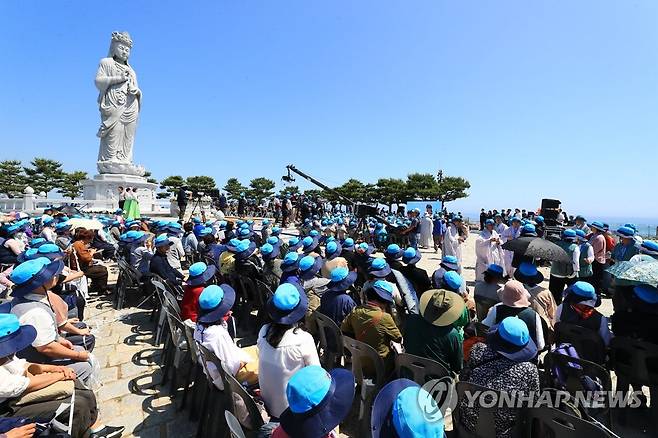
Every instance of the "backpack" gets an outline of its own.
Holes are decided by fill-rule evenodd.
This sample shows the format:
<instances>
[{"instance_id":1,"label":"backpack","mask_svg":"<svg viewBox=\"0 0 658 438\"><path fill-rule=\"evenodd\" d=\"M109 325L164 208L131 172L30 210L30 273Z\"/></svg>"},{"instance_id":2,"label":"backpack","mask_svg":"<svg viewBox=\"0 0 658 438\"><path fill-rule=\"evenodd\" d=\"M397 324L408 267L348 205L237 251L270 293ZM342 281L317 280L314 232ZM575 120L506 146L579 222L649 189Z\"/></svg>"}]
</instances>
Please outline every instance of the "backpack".
<instances>
[{"instance_id":1,"label":"backpack","mask_svg":"<svg viewBox=\"0 0 658 438\"><path fill-rule=\"evenodd\" d=\"M584 390L587 391L599 391L603 390L601 383L591 377L584 374L582 366L574 362L567 362L566 367L571 371L577 375ZM567 388L567 381L568 377L560 366L556 364L552 366L551 372L553 377L555 388L566 390ZM571 357L571 358L580 359L575 347L569 343L561 343L554 348L551 352L555 353Z\"/></svg>"}]
</instances>

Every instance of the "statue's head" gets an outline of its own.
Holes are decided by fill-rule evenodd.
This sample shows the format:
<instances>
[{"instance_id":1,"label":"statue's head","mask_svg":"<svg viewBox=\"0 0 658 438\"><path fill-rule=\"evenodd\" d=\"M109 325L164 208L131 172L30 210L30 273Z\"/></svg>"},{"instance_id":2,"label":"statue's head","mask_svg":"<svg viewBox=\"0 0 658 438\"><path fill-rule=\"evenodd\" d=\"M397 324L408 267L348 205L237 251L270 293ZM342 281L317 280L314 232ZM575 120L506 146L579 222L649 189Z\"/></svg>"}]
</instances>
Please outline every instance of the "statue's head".
<instances>
[{"instance_id":1,"label":"statue's head","mask_svg":"<svg viewBox=\"0 0 658 438\"><path fill-rule=\"evenodd\" d=\"M127 63L133 43L130 36L127 32L122 32L114 31L111 36L111 44L109 53L109 57L113 57L122 62Z\"/></svg>"}]
</instances>

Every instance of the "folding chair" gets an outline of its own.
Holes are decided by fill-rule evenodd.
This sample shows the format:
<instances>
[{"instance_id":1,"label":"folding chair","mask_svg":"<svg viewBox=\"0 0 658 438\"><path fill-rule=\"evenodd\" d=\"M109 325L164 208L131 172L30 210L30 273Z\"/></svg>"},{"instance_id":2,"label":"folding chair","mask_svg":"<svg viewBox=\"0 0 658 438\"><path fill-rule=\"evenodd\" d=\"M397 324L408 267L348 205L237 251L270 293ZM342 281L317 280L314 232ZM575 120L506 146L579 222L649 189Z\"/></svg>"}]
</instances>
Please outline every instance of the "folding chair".
<instances>
[{"instance_id":1,"label":"folding chair","mask_svg":"<svg viewBox=\"0 0 658 438\"><path fill-rule=\"evenodd\" d=\"M330 370L341 364L341 360L344 354L343 336L340 329L332 319L316 310L313 314L315 318L318 327L319 345L322 352L320 356L321 364L325 369Z\"/></svg>"},{"instance_id":2,"label":"folding chair","mask_svg":"<svg viewBox=\"0 0 658 438\"><path fill-rule=\"evenodd\" d=\"M579 357L595 363L601 364L605 362L606 350L602 337L596 331L573 324L562 322L558 322L555 326L555 344L568 343L572 344L578 353Z\"/></svg>"},{"instance_id":3,"label":"folding chair","mask_svg":"<svg viewBox=\"0 0 658 438\"><path fill-rule=\"evenodd\" d=\"M498 408L496 403L490 403L492 397L496 396L500 399L500 391L495 391L482 386L463 381L456 383L458 402L452 412L453 422L453 434L459 438L497 438L497 433L495 424L495 414ZM485 393L485 395L480 395L487 401L486 405L492 407L485 407L481 406L475 407L469 407L469 409L477 409L477 421L474 432L467 429L461 420L461 412L462 402L467 403L466 391L470 394L481 393ZM521 436L525 437L530 435L519 435L512 433L511 436Z\"/></svg>"},{"instance_id":4,"label":"folding chair","mask_svg":"<svg viewBox=\"0 0 658 438\"><path fill-rule=\"evenodd\" d=\"M201 415L199 421L199 427L197 431L197 437L214 436L220 435L223 430L223 424L220 418L215 415L217 411L224 410L227 405L227 393L223 388L225 388L223 377L218 381L222 385L222 389L218 388L210 374L209 365L212 364L222 376L223 370L220 359L211 351L198 342L196 342L196 347L200 353L200 357L206 379L208 389L202 405Z\"/></svg>"},{"instance_id":5,"label":"folding chair","mask_svg":"<svg viewBox=\"0 0 658 438\"><path fill-rule=\"evenodd\" d=\"M560 410L545 406L540 407L523 409L519 414L518 418L522 419L519 423L522 433L517 436L530 437L537 436L567 438L606 438L612 436L603 429L597 425L581 418L576 417Z\"/></svg>"},{"instance_id":6,"label":"folding chair","mask_svg":"<svg viewBox=\"0 0 658 438\"><path fill-rule=\"evenodd\" d=\"M342 336L344 348L350 352L351 356L352 373L354 374L356 383L359 388L359 410L358 419L364 432L370 430L370 420L369 416L375 396L386 382L385 367L383 360L374 348L367 344L344 335ZM364 370L364 365L369 362L373 365L375 372L375 376L367 376Z\"/></svg>"},{"instance_id":7,"label":"folding chair","mask_svg":"<svg viewBox=\"0 0 658 438\"><path fill-rule=\"evenodd\" d=\"M225 412L225 419L230 431L231 438L246 438L241 425L237 418L229 411L227 409Z\"/></svg>"},{"instance_id":8,"label":"folding chair","mask_svg":"<svg viewBox=\"0 0 658 438\"><path fill-rule=\"evenodd\" d=\"M403 353L396 356L395 361L395 373L400 378L407 378L414 381L422 386L429 381L435 379L452 378L452 374L440 363L431 359L421 357L406 353Z\"/></svg>"},{"instance_id":9,"label":"folding chair","mask_svg":"<svg viewBox=\"0 0 658 438\"><path fill-rule=\"evenodd\" d=\"M172 381L171 379L170 388L172 392L172 397L174 397L177 390L176 380L181 367L189 357L190 351L187 345L187 340L183 331L179 328L182 324L177 314L165 303L163 311L166 315L168 323L170 337L168 346L166 349L163 370L163 375L162 384L164 385L168 378L169 372L173 366Z\"/></svg>"},{"instance_id":10,"label":"folding chair","mask_svg":"<svg viewBox=\"0 0 658 438\"><path fill-rule=\"evenodd\" d=\"M255 432L265 424L261 412L252 396L246 390L224 366L220 371L224 384L226 395L226 399L228 403L228 409L238 420L245 430Z\"/></svg>"}]
</instances>

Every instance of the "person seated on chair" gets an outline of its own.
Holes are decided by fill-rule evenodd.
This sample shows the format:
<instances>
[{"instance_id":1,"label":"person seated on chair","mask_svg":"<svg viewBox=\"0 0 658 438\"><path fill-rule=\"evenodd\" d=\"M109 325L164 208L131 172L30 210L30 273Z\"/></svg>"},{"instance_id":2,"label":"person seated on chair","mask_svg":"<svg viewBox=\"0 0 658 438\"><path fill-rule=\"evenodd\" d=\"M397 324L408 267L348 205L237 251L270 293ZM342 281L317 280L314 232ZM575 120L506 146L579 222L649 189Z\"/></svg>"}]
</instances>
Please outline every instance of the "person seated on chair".
<instances>
[{"instance_id":1,"label":"person seated on chair","mask_svg":"<svg viewBox=\"0 0 658 438\"><path fill-rule=\"evenodd\" d=\"M150 272L158 275L170 284L177 287L180 286L184 276L180 271L174 268L169 264L167 255L170 247L173 243L166 234L160 234L154 241L154 245L156 249L155 253L151 259L150 264Z\"/></svg>"},{"instance_id":2,"label":"person seated on chair","mask_svg":"<svg viewBox=\"0 0 658 438\"><path fill-rule=\"evenodd\" d=\"M608 346L613 336L609 328L608 319L595 309L597 301L597 297L595 289L590 283L583 281L578 281L566 289L563 303L558 306L555 315L555 323L562 322L572 324L589 329L599 334L605 346Z\"/></svg>"},{"instance_id":3,"label":"person seated on chair","mask_svg":"<svg viewBox=\"0 0 658 438\"><path fill-rule=\"evenodd\" d=\"M534 345L540 350L544 348L545 344L543 329L541 319L538 313L531 308L530 294L524 287L522 283L516 280L509 280L505 284L500 292L501 303L499 303L490 308L486 318L482 322L485 326L492 327L500 322L507 317L514 316L522 319L525 323L533 340Z\"/></svg>"},{"instance_id":4,"label":"person seated on chair","mask_svg":"<svg viewBox=\"0 0 658 438\"><path fill-rule=\"evenodd\" d=\"M327 290L327 286L330 280L325 278L319 277L318 275L324 263L323 257L318 256L308 255L301 258L299 262L299 275L301 284L307 295L309 302L305 321L307 329L313 334L316 334L315 327L316 329L313 313L320 305L322 297Z\"/></svg>"},{"instance_id":5,"label":"person seated on chair","mask_svg":"<svg viewBox=\"0 0 658 438\"><path fill-rule=\"evenodd\" d=\"M258 381L258 365L256 356L253 348L247 349L242 349L235 344L228 331L227 321L231 315L230 311L235 301L235 291L227 284L213 285L205 287L198 300L198 314L196 328L194 334L194 339L209 350L213 352L231 374L239 382L254 386ZM207 363L209 378L220 391L224 388L219 372L212 363Z\"/></svg>"},{"instance_id":6,"label":"person seated on chair","mask_svg":"<svg viewBox=\"0 0 658 438\"><path fill-rule=\"evenodd\" d=\"M460 316L452 325L457 330L457 334L463 343L464 337L464 329L470 322L470 310L474 308L475 304L473 300L468 295L464 296L460 295L461 287L464 282L463 278L455 271L448 271L441 279L440 288L448 291L456 293L461 296L465 305Z\"/></svg>"},{"instance_id":7,"label":"person seated on chair","mask_svg":"<svg viewBox=\"0 0 658 438\"><path fill-rule=\"evenodd\" d=\"M282 275L281 265L283 260L279 258L279 246L276 244L271 244L269 242L260 247L260 253L263 263L263 269L262 271L263 281L271 290L275 290L280 283Z\"/></svg>"},{"instance_id":8,"label":"person seated on chair","mask_svg":"<svg viewBox=\"0 0 658 438\"><path fill-rule=\"evenodd\" d=\"M551 332L545 336L550 335L552 340L552 334L557 306L553 294L541 285L544 280L543 274L539 272L534 264L526 262L522 262L514 273L514 278L522 283L525 288L530 294L531 308L536 311L544 321Z\"/></svg>"},{"instance_id":9,"label":"person seated on chair","mask_svg":"<svg viewBox=\"0 0 658 438\"><path fill-rule=\"evenodd\" d=\"M180 304L180 318L184 321L189 320L193 322L197 322L198 310L198 300L205 287L212 283L216 272L216 268L213 264L209 266L202 262L193 263L189 268L189 275L183 288L184 294Z\"/></svg>"},{"instance_id":10,"label":"person seated on chair","mask_svg":"<svg viewBox=\"0 0 658 438\"><path fill-rule=\"evenodd\" d=\"M536 357L538 349L531 337L527 326L522 319L515 317L506 317L488 332L486 343L476 343L471 350L469 360L460 374L459 380L481 386L498 391L516 391L521 392L527 396L532 392L536 393L540 390L539 379L539 372L536 365L531 362ZM495 423L486 427L495 427L495 437L511 438L519 410L506 407L499 407L494 415ZM478 413L480 408L477 404L481 398L476 398L474 406L469 406L466 400L460 400L458 407L461 425L455 425L456 428L462 427L474 434L478 420Z\"/></svg>"},{"instance_id":11,"label":"person seated on chair","mask_svg":"<svg viewBox=\"0 0 658 438\"><path fill-rule=\"evenodd\" d=\"M441 281L446 272L451 272L451 271L459 273L461 269L458 258L451 255L447 255L442 258L439 268L434 272L431 279L432 287L436 289L440 289L442 283ZM463 282L460 288L459 294L464 295L468 294L468 290L466 286L466 282Z\"/></svg>"},{"instance_id":12,"label":"person seated on chair","mask_svg":"<svg viewBox=\"0 0 658 438\"><path fill-rule=\"evenodd\" d=\"M437 290L428 290L420 299L420 314L408 315L406 319L404 345L406 353L434 360L443 365L446 369L456 374L462 369L463 357L463 339L454 325L462 316L466 307L463 298L457 293L443 289Z\"/></svg>"},{"instance_id":13,"label":"person seated on chair","mask_svg":"<svg viewBox=\"0 0 658 438\"><path fill-rule=\"evenodd\" d=\"M142 231L133 231L126 232L125 240L126 244L126 249L129 254L129 263L143 276L149 274L150 265L150 261L153 256L152 243L149 234Z\"/></svg>"},{"instance_id":14,"label":"person seated on chair","mask_svg":"<svg viewBox=\"0 0 658 438\"><path fill-rule=\"evenodd\" d=\"M50 418L64 400L74 394L73 419L71 437L81 437L88 433L90 438L120 437L125 427L105 426L97 421L98 411L94 393L76 380L76 373L70 367L32 363L15 356L30 346L38 336L37 330L31 325L21 325L16 315L3 313L0 318L0 403L2 416L22 417L32 419Z\"/></svg>"},{"instance_id":15,"label":"person seated on chair","mask_svg":"<svg viewBox=\"0 0 658 438\"><path fill-rule=\"evenodd\" d=\"M63 262L59 260L51 261L47 258L42 257L32 260L26 261L15 268L11 274L10 279L14 285L12 292L11 312L19 318L21 324L34 326L38 334L29 347L22 352L22 357L32 362L48 364L65 365L73 369L78 377L85 383L92 374L92 368L89 362L89 353L79 346L75 346L69 341L59 335L56 316L46 293L55 285L57 276L63 269Z\"/></svg>"},{"instance_id":16,"label":"person seated on chair","mask_svg":"<svg viewBox=\"0 0 658 438\"><path fill-rule=\"evenodd\" d=\"M417 383L403 378L394 380L385 385L376 396L371 413L371 424L372 438L409 438L424 437L441 438L445 437L443 416L439 407L433 397Z\"/></svg>"},{"instance_id":17,"label":"person seated on chair","mask_svg":"<svg viewBox=\"0 0 658 438\"><path fill-rule=\"evenodd\" d=\"M108 269L93 259L97 249L89 248L94 236L94 231L78 228L72 246L75 252L79 266L76 267L85 273L85 276L91 280L92 284L89 290L98 292L100 294L110 293L107 286L108 278Z\"/></svg>"},{"instance_id":18,"label":"person seated on chair","mask_svg":"<svg viewBox=\"0 0 658 438\"><path fill-rule=\"evenodd\" d=\"M325 293L321 296L320 305L317 311L329 317L340 327L345 317L356 307L356 303L348 293L348 291L354 284L357 278L356 272L349 271L347 267L337 267L332 270L330 282L327 284Z\"/></svg>"},{"instance_id":19,"label":"person seated on chair","mask_svg":"<svg viewBox=\"0 0 658 438\"><path fill-rule=\"evenodd\" d=\"M181 240L185 254L185 257L189 265L193 262L198 250L198 240L196 235L194 232L194 225L192 222L188 222L183 225L183 235Z\"/></svg>"},{"instance_id":20,"label":"person seated on chair","mask_svg":"<svg viewBox=\"0 0 658 438\"><path fill-rule=\"evenodd\" d=\"M301 327L300 322L305 316L308 305L308 300L302 287L297 283L283 283L276 290L265 306L273 323L266 324L260 329L257 342L259 358L259 383L261 394L269 413L277 419L289 405L285 396L287 383L293 374L300 369L309 365L321 365L313 337Z\"/></svg>"},{"instance_id":21,"label":"person seated on chair","mask_svg":"<svg viewBox=\"0 0 658 438\"><path fill-rule=\"evenodd\" d=\"M356 383L355 378L350 370L336 368L328 372L318 365L311 365L300 369L290 377L285 390L285 396L289 407L281 414L280 424L272 433L271 438L333 438L338 437L338 426L346 418L350 411L354 400Z\"/></svg>"},{"instance_id":22,"label":"person seated on chair","mask_svg":"<svg viewBox=\"0 0 658 438\"><path fill-rule=\"evenodd\" d=\"M347 335L367 344L375 349L384 362L386 375L390 374L393 370L394 362L394 352L391 348L391 342L402 343L402 335L390 312L390 306L394 304L392 284L384 280L377 280L366 292L366 302L362 305L356 307L345 318L341 325L341 331ZM364 370L368 376L375 373L374 365L370 363L364 363Z\"/></svg>"},{"instance_id":23,"label":"person seated on chair","mask_svg":"<svg viewBox=\"0 0 658 438\"><path fill-rule=\"evenodd\" d=\"M424 292L431 289L431 283L426 270L417 266L417 262L421 259L421 252L411 247L404 250L402 258L402 262L405 264L398 269L413 286L418 298L420 298Z\"/></svg>"},{"instance_id":24,"label":"person seated on chair","mask_svg":"<svg viewBox=\"0 0 658 438\"><path fill-rule=\"evenodd\" d=\"M502 283L504 276L504 269L502 266L495 264L491 264L483 274L484 278L483 281L476 281L474 292L474 299L477 304L484 300L496 302L500 301L498 294L498 290L502 287ZM482 320L486 317L489 307L483 308L484 314L480 314L478 310L478 319Z\"/></svg>"},{"instance_id":25,"label":"person seated on chair","mask_svg":"<svg viewBox=\"0 0 658 438\"><path fill-rule=\"evenodd\" d=\"M629 300L629 306L623 310L615 311L611 318L612 329L616 336L620 336L629 337L658 345L658 289L648 285L638 285L633 287L633 293Z\"/></svg>"}]
</instances>

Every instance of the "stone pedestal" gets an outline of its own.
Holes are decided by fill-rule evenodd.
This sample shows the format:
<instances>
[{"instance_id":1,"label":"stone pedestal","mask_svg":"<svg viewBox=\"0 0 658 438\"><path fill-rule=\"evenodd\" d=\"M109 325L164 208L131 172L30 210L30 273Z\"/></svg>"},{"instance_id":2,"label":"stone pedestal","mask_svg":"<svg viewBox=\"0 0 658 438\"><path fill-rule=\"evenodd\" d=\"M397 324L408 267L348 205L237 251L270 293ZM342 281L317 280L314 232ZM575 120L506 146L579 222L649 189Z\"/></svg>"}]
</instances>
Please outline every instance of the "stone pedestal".
<instances>
[{"instance_id":1,"label":"stone pedestal","mask_svg":"<svg viewBox=\"0 0 658 438\"><path fill-rule=\"evenodd\" d=\"M99 174L90 179L82 181L84 200L90 201L88 209L98 211L103 210L112 211L118 208L119 195L118 186L136 188L136 199L138 200L141 212L148 214L160 211L158 203L156 201L156 194L157 184L147 182L146 178L141 176L124 174Z\"/></svg>"}]
</instances>

